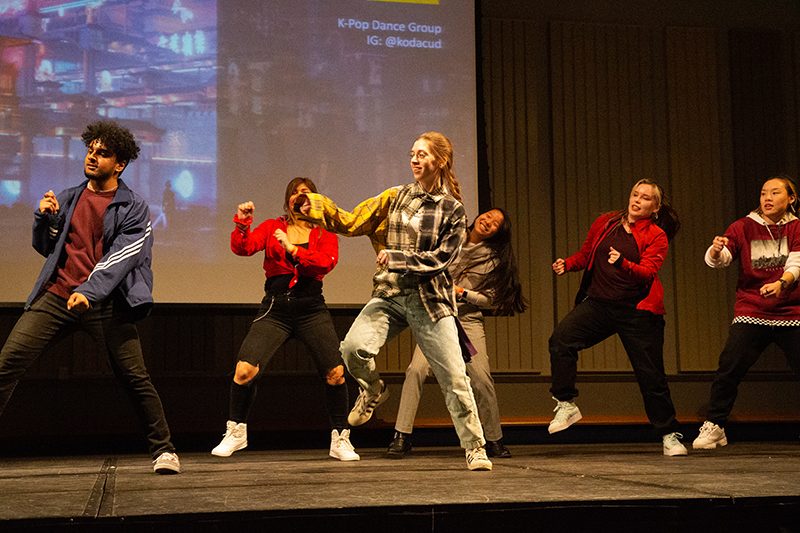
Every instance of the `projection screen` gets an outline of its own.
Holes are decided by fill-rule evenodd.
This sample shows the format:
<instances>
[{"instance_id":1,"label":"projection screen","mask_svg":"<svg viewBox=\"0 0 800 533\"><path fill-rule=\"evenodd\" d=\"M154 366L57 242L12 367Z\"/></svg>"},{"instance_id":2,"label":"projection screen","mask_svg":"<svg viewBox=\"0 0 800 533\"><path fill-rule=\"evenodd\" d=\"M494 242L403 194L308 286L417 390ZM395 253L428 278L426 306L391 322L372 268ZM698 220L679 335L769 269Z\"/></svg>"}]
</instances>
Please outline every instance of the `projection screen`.
<instances>
[{"instance_id":1,"label":"projection screen","mask_svg":"<svg viewBox=\"0 0 800 533\"><path fill-rule=\"evenodd\" d=\"M132 129L142 148L141 156L124 171L122 179L149 202L153 227L156 302L207 303L258 303L263 292L262 254L246 258L233 255L228 245L237 203L253 200L256 222L282 215L285 186L293 176L306 176L345 210L391 186L412 181L407 154L417 134L433 129L445 133L455 145L455 170L463 189L468 218L477 215L476 106L474 5L473 0L60 0L0 0L0 243L2 250L0 302L24 302L44 260L30 247L33 210L46 190L60 191L81 182L85 149L79 137L87 123L109 117ZM327 303L358 306L369 298L375 256L367 238L339 238L340 264L324 279Z\"/></svg>"}]
</instances>

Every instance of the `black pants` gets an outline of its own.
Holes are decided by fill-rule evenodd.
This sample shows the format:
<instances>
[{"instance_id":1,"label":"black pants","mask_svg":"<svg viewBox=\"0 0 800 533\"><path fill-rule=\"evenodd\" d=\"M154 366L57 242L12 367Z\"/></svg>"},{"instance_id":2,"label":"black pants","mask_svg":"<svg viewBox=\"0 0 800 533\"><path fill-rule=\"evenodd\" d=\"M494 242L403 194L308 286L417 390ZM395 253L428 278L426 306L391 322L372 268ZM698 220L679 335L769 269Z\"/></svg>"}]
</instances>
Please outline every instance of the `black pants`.
<instances>
[{"instance_id":1,"label":"black pants","mask_svg":"<svg viewBox=\"0 0 800 533\"><path fill-rule=\"evenodd\" d=\"M254 320L239 350L238 359L260 368L259 377L280 346L291 336L301 341L308 349L320 377L325 381L330 370L343 363L339 350L340 341L336 332L329 312L322 297L309 297L277 296L267 295L262 301L261 307ZM347 427L348 399L346 384L332 386L326 383L325 399L331 428L341 429ZM255 394L256 383L247 384L250 392L240 399L233 398L236 387L232 385L232 405L229 414L232 420L245 421Z\"/></svg>"},{"instance_id":2,"label":"black pants","mask_svg":"<svg viewBox=\"0 0 800 533\"><path fill-rule=\"evenodd\" d=\"M739 323L735 323L730 326L727 342L719 358L719 365L712 387L707 420L724 427L732 409L738 393L738 387L747 372L758 359L769 344L774 343L784 351L790 365L796 374L800 376L800 327L791 326L779 327Z\"/></svg>"},{"instance_id":3,"label":"black pants","mask_svg":"<svg viewBox=\"0 0 800 533\"><path fill-rule=\"evenodd\" d=\"M577 372L578 352L602 341L614 334L618 334L629 358L639 385L648 418L658 432L662 435L677 431L678 425L666 378L663 361L664 320L662 316L630 307L588 299L578 305L558 324L549 340L552 380L551 394L560 401L570 401L579 394L575 386Z\"/></svg>"},{"instance_id":4,"label":"black pants","mask_svg":"<svg viewBox=\"0 0 800 533\"><path fill-rule=\"evenodd\" d=\"M45 291L33 304L30 309L24 312L14 327L0 353L0 415L5 408L20 378L50 344L77 330L84 330L106 350L112 370L130 398L139 418L146 429L150 453L154 459L163 452L174 451L169 430L160 399L152 383L145 365L137 328L128 308L123 304L115 304L112 298L79 315L67 309L66 300Z\"/></svg>"}]
</instances>

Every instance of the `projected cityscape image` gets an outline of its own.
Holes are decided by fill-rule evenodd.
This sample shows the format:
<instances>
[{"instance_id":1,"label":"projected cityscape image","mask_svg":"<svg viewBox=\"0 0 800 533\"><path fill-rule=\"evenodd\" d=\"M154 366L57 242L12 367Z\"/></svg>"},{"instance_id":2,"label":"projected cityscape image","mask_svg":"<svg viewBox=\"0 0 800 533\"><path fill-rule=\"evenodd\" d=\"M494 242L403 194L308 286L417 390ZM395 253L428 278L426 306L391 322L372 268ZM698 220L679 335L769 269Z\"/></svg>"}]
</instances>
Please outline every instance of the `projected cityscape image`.
<instances>
[{"instance_id":1,"label":"projected cityscape image","mask_svg":"<svg viewBox=\"0 0 800 533\"><path fill-rule=\"evenodd\" d=\"M0 0L0 219L4 231L13 225L30 226L31 212L45 191L62 189L80 183L85 150L80 135L88 122L103 118L114 119L132 130L142 147L140 157L122 174L125 182L149 201L157 243L171 240L192 220L192 231L198 231L196 213L216 209L216 113L217 21L216 0Z\"/></svg>"},{"instance_id":2,"label":"projected cityscape image","mask_svg":"<svg viewBox=\"0 0 800 533\"><path fill-rule=\"evenodd\" d=\"M230 251L230 236L237 204L250 200L256 205L256 223L283 214L285 184L294 176L312 177L318 188L345 208L411 179L406 155L417 134L430 130L446 132L453 142L464 203L470 214L477 209L475 58L473 11L469 2L394 2L361 0L0 0L0 246L8 255L5 293L0 286L0 301L24 301L30 278L41 266L41 256L30 246L32 215L44 193L52 189L55 194L82 182L85 148L80 136L89 122L110 118L131 129L141 145L141 154L122 174L123 181L149 203L154 241L155 294L158 301L189 302L202 301L249 302L263 282L258 260L245 261ZM332 301L352 303L369 294L375 252L367 241L342 239L340 257L345 267L334 273L328 294ZM218 284L221 273L253 282L229 287ZM358 292L336 281L336 275L364 280Z\"/></svg>"}]
</instances>

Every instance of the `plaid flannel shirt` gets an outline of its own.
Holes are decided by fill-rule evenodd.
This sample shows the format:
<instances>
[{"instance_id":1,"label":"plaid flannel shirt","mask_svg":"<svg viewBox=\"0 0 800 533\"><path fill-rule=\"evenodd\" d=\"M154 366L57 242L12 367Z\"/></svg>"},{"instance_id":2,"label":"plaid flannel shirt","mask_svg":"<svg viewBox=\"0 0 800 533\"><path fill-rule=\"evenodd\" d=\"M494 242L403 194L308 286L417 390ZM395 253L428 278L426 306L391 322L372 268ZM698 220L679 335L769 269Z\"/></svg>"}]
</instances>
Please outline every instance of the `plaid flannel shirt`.
<instances>
[{"instance_id":1,"label":"plaid flannel shirt","mask_svg":"<svg viewBox=\"0 0 800 533\"><path fill-rule=\"evenodd\" d=\"M331 199L319 194L309 193L310 207L308 218L330 231L347 236L369 236L376 251L385 250L389 260L386 267L379 267L373 278L373 297L393 297L409 289L418 289L422 301L431 319L435 322L444 317L457 315L453 280L446 267L456 258L466 237L466 216L462 204L449 195L427 193L416 183L392 188L359 204L352 212L343 211ZM409 231L409 220L419 216L419 232Z\"/></svg>"}]
</instances>

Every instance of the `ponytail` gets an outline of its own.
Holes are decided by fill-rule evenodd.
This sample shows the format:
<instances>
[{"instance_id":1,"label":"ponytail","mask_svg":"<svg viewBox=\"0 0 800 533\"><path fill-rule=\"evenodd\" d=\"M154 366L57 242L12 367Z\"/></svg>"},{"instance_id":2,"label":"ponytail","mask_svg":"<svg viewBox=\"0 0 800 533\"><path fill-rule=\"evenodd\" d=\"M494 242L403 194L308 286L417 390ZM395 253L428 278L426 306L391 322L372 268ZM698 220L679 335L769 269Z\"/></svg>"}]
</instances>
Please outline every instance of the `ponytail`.
<instances>
[{"instance_id":1,"label":"ponytail","mask_svg":"<svg viewBox=\"0 0 800 533\"><path fill-rule=\"evenodd\" d=\"M645 178L637 181L630 190L633 191L640 185L651 185L654 189L654 196L658 205L656 212L652 216L654 223L662 229L666 234L668 241L671 241L680 228L681 224L677 213L668 202L665 192L661 186L652 180ZM628 211L626 206L626 209L621 211L623 218L627 218Z\"/></svg>"}]
</instances>

